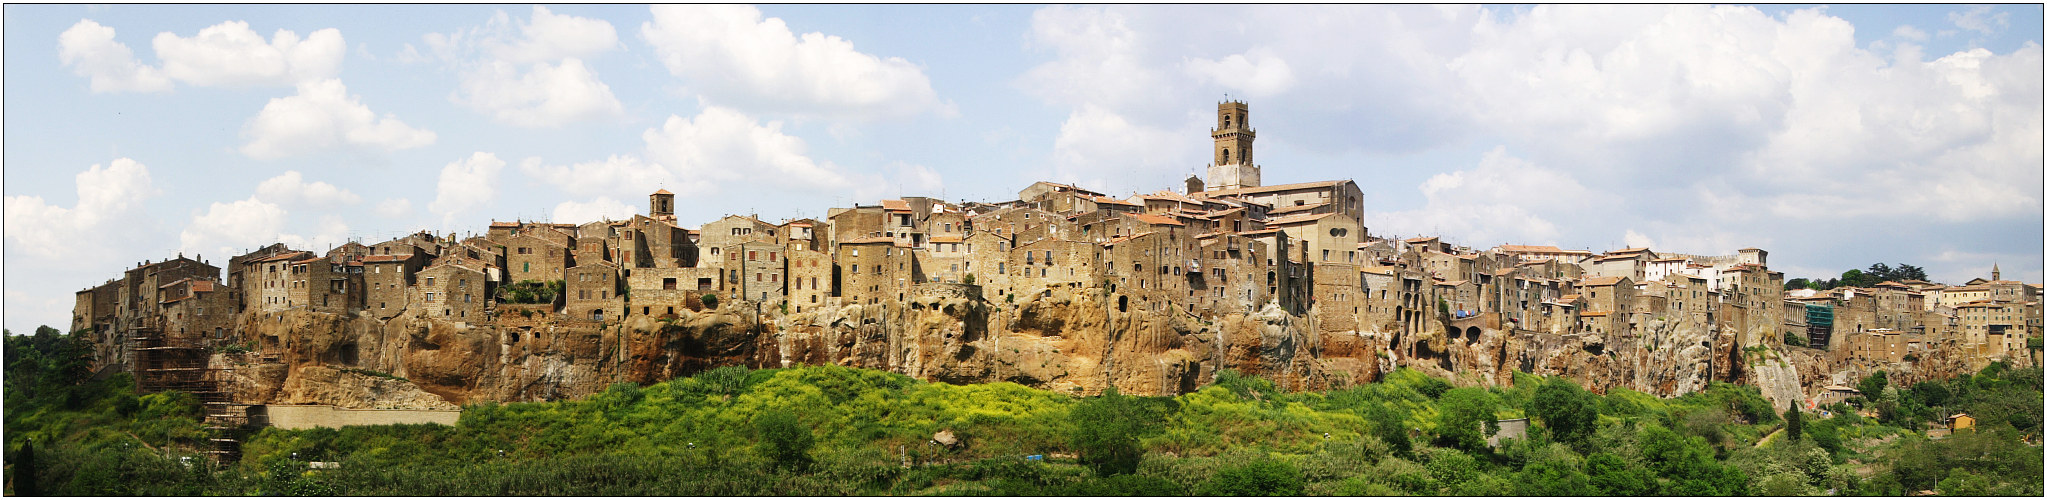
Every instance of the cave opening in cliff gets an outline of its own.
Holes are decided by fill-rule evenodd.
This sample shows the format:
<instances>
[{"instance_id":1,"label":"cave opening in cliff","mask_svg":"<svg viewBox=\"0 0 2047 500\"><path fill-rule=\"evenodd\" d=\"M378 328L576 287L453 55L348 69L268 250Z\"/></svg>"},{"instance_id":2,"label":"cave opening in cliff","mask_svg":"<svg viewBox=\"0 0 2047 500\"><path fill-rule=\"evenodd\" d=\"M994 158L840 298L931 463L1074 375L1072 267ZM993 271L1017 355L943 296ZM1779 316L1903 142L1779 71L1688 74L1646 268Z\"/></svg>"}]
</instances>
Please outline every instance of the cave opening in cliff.
<instances>
[{"instance_id":1,"label":"cave opening in cliff","mask_svg":"<svg viewBox=\"0 0 2047 500\"><path fill-rule=\"evenodd\" d=\"M1128 312L1128 296L1118 296L1118 312Z\"/></svg>"},{"instance_id":2,"label":"cave opening in cliff","mask_svg":"<svg viewBox=\"0 0 2047 500\"><path fill-rule=\"evenodd\" d=\"M1478 343L1481 331L1478 326L1472 326L1467 329L1467 344L1473 344Z\"/></svg>"},{"instance_id":3,"label":"cave opening in cliff","mask_svg":"<svg viewBox=\"0 0 2047 500\"><path fill-rule=\"evenodd\" d=\"M359 349L357 343L347 343L341 345L338 350L339 363L345 365L355 365L358 363Z\"/></svg>"}]
</instances>

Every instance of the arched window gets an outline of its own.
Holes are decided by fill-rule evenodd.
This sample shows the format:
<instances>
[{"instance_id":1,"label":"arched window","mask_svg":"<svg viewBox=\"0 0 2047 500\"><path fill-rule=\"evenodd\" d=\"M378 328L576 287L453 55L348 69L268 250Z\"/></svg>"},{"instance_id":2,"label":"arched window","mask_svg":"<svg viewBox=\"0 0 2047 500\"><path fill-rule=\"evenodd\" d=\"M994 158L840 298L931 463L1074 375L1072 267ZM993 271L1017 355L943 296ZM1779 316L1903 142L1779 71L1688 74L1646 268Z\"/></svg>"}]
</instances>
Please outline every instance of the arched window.
<instances>
[{"instance_id":1,"label":"arched window","mask_svg":"<svg viewBox=\"0 0 2047 500\"><path fill-rule=\"evenodd\" d=\"M1226 164L1230 164L1230 151L1227 149L1223 149L1221 157L1221 163Z\"/></svg>"}]
</instances>

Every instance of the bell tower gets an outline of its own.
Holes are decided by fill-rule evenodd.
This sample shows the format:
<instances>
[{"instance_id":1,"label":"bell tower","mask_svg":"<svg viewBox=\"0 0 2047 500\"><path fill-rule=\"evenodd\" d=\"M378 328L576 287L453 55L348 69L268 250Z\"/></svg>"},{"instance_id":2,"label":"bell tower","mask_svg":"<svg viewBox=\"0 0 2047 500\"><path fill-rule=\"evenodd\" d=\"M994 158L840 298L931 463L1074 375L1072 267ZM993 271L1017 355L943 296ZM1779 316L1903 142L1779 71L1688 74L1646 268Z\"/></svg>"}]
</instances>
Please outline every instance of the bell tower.
<instances>
[{"instance_id":1,"label":"bell tower","mask_svg":"<svg viewBox=\"0 0 2047 500\"><path fill-rule=\"evenodd\" d=\"M674 194L664 189L659 189L650 196L649 217L657 219L661 219L665 217L673 219L673 202Z\"/></svg>"},{"instance_id":2,"label":"bell tower","mask_svg":"<svg viewBox=\"0 0 2047 500\"><path fill-rule=\"evenodd\" d=\"M1218 104L1217 127L1210 131L1214 142L1214 160L1209 167L1208 182L1212 184L1208 188L1212 190L1260 187L1260 168L1253 161L1253 143L1255 139L1255 130L1248 125L1248 105L1240 101L1226 101Z\"/></svg>"}]
</instances>

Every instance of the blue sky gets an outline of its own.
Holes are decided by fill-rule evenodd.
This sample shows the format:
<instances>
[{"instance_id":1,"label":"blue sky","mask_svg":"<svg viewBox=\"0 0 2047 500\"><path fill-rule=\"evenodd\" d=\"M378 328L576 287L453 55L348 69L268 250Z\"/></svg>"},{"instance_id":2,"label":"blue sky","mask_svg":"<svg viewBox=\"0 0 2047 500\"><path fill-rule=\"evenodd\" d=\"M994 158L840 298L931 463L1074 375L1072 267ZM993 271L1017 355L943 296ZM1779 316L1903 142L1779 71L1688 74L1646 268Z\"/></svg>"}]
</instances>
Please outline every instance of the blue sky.
<instances>
[{"instance_id":1,"label":"blue sky","mask_svg":"<svg viewBox=\"0 0 2047 500\"><path fill-rule=\"evenodd\" d=\"M999 202L1034 180L1074 182L1119 195L1178 187L1185 175L1204 171L1215 102L1227 95L1250 102L1267 184L1346 178L1361 183L1372 235L1441 234L1464 245L1545 244L1599 251L1630 245L1705 255L1761 246L1789 276L1828 276L1875 262L1920 264L1937 280L1961 283L1999 264L2009 279L2042 280L2042 13L2039 5L1661 6L769 6L7 5L4 12L4 327L16 331L67 324L74 294L144 260L196 254L222 266L230 256L275 240L318 251L354 238L370 243L421 229L479 232L492 218L578 222L644 212L645 194L662 187L678 193L678 216L691 226L736 212L772 219L822 215L827 208L910 194Z\"/></svg>"}]
</instances>

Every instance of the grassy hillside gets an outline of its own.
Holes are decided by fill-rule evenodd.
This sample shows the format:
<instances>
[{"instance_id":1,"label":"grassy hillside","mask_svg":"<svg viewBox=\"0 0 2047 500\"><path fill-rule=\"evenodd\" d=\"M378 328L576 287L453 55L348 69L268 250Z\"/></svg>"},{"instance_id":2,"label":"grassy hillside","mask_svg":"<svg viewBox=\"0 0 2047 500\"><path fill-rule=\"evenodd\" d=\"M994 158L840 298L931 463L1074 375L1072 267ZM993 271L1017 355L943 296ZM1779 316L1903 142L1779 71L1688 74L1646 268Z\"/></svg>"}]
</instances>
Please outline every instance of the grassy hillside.
<instances>
[{"instance_id":1,"label":"grassy hillside","mask_svg":"<svg viewBox=\"0 0 2047 500\"><path fill-rule=\"evenodd\" d=\"M892 373L831 366L768 370L729 367L644 387L623 383L580 401L471 405L456 426L416 425L261 431L245 443L243 461L220 469L178 460L197 431L196 403L176 394L134 396L123 376L90 383L62 366L64 337L7 337L7 439L10 479L32 468L36 491L55 494L586 495L1090 495L1145 494L1514 495L1897 494L1934 488L1949 493L2040 495L2041 449L2020 440L2040 433L2040 371L1992 369L1953 381L1892 389L1865 403L1881 417L1800 415L1795 435L1752 387L1717 384L1700 393L1667 400L1623 389L1596 396L1565 381L1520 374L1511 388L1461 388L1408 370L1395 371L1382 383L1329 392L1283 393L1266 380L1225 372L1216 383L1180 397L1073 396L1006 383L961 386L917 381ZM1911 429L1921 407L1978 413L1982 430L1933 441ZM1488 422L1529 417L1528 437L1487 446ZM308 461L341 462L342 469L307 470ZM932 442L941 430L959 440L951 449ZM23 480L9 479L9 493L22 491Z\"/></svg>"}]
</instances>

